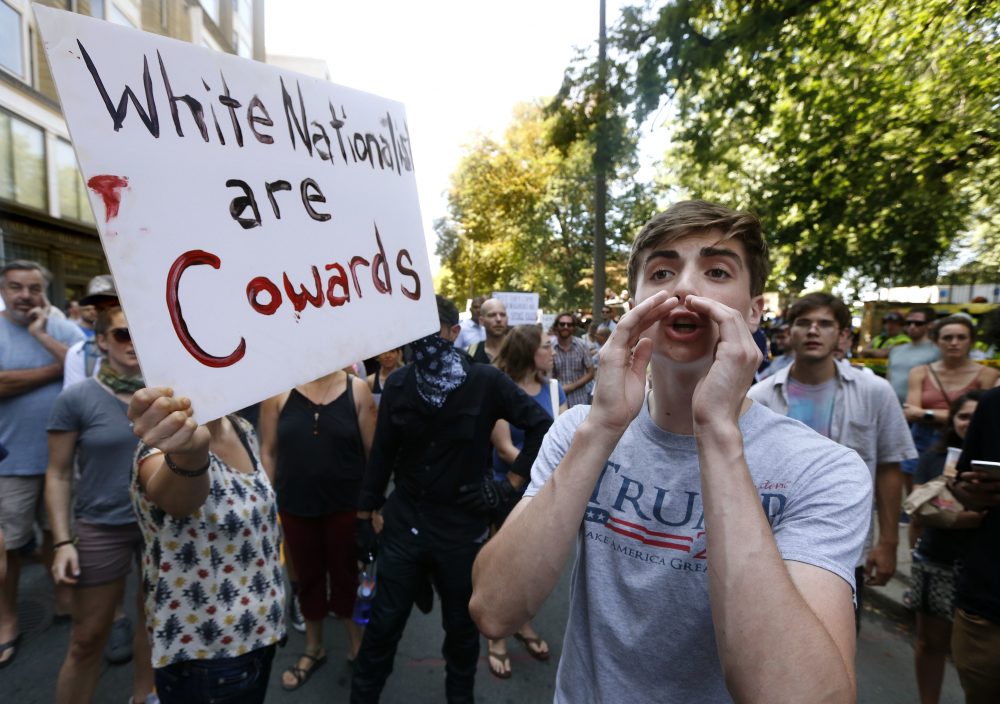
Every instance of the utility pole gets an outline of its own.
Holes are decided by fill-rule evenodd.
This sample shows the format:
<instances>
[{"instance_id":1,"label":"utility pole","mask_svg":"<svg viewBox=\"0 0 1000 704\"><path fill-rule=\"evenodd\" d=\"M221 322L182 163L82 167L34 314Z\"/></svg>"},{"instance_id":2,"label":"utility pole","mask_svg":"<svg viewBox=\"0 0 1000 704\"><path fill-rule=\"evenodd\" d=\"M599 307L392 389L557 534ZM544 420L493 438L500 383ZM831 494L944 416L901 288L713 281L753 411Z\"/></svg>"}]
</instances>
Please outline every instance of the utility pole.
<instances>
[{"instance_id":1,"label":"utility pole","mask_svg":"<svg viewBox=\"0 0 1000 704\"><path fill-rule=\"evenodd\" d=\"M606 23L605 19L606 1L600 0L598 74L596 94L595 129L595 148L592 162L595 176L594 213L593 286L593 299L592 320L598 320L604 304L604 294L606 286L606 255L605 251L606 233L607 173L609 163L607 132L607 55Z\"/></svg>"}]
</instances>

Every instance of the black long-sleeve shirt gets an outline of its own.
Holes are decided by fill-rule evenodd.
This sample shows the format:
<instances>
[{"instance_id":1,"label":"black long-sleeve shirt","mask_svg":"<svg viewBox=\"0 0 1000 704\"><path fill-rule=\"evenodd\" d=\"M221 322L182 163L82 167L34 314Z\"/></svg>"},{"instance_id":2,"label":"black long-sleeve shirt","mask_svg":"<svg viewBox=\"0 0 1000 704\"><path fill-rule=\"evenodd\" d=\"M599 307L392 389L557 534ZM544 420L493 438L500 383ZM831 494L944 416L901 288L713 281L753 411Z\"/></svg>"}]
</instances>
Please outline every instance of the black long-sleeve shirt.
<instances>
[{"instance_id":1,"label":"black long-sleeve shirt","mask_svg":"<svg viewBox=\"0 0 1000 704\"><path fill-rule=\"evenodd\" d=\"M381 507L390 476L394 474L395 490L383 510L387 538L402 531L415 534L424 533L439 546L466 544L483 536L488 526L488 516L470 512L457 505L459 487L480 482L491 470L488 465L491 432L497 420L504 419L525 431L525 444L511 471L527 478L551 419L539 405L502 372L491 366L471 363L464 358L467 376L459 388L451 392L440 409L431 408L418 394L414 367L408 367L392 374L386 381L380 401L377 427L359 501L359 511L370 511Z\"/></svg>"}]
</instances>

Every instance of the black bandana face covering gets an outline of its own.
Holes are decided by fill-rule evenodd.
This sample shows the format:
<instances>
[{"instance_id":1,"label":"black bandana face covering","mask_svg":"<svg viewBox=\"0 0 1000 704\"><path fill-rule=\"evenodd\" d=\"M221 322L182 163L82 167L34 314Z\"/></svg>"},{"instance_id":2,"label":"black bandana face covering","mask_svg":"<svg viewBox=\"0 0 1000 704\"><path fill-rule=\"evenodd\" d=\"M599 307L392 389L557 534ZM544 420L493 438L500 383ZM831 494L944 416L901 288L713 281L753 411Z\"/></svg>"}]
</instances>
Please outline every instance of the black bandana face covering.
<instances>
[{"instance_id":1,"label":"black bandana face covering","mask_svg":"<svg viewBox=\"0 0 1000 704\"><path fill-rule=\"evenodd\" d=\"M467 373L462 363L461 355L449 341L437 334L432 334L411 343L418 394L434 408L442 407L449 393L459 387L466 378Z\"/></svg>"}]
</instances>

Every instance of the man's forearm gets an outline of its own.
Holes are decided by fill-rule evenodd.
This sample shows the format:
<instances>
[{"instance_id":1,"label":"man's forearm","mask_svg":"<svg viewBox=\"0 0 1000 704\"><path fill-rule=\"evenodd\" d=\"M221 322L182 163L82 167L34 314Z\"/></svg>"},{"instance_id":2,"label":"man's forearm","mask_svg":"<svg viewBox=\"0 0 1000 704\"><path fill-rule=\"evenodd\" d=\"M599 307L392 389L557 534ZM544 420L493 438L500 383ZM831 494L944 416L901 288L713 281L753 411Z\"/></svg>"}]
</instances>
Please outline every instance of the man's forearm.
<instances>
[{"instance_id":1,"label":"man's forearm","mask_svg":"<svg viewBox=\"0 0 1000 704\"><path fill-rule=\"evenodd\" d=\"M730 692L736 701L850 701L854 681L834 639L797 588L779 552L743 455L743 442L737 425L697 436L698 440L709 564L709 593L718 651ZM810 677L802 678L801 672L810 672Z\"/></svg>"},{"instance_id":2,"label":"man's forearm","mask_svg":"<svg viewBox=\"0 0 1000 704\"><path fill-rule=\"evenodd\" d=\"M62 343L44 331L35 334L35 339L49 352L58 363L61 368L65 362L65 357L69 346Z\"/></svg>"},{"instance_id":3,"label":"man's forearm","mask_svg":"<svg viewBox=\"0 0 1000 704\"><path fill-rule=\"evenodd\" d=\"M482 549L473 566L473 594L469 612L482 632L489 637L499 638L509 635L535 615L557 582L571 551L595 484L619 438L600 431L584 422L577 429L571 444L559 465L537 495L518 504L498 533ZM546 539L546 550L525 549L543 535Z\"/></svg>"},{"instance_id":4,"label":"man's forearm","mask_svg":"<svg viewBox=\"0 0 1000 704\"><path fill-rule=\"evenodd\" d=\"M903 486L903 478L899 463L877 464L875 482L876 509L879 528L878 543L896 546L899 540L898 533L898 525L901 507Z\"/></svg>"},{"instance_id":5,"label":"man's forearm","mask_svg":"<svg viewBox=\"0 0 1000 704\"><path fill-rule=\"evenodd\" d=\"M0 398L16 396L33 390L57 380L62 377L62 363L53 363L42 367L5 371L0 371Z\"/></svg>"}]
</instances>

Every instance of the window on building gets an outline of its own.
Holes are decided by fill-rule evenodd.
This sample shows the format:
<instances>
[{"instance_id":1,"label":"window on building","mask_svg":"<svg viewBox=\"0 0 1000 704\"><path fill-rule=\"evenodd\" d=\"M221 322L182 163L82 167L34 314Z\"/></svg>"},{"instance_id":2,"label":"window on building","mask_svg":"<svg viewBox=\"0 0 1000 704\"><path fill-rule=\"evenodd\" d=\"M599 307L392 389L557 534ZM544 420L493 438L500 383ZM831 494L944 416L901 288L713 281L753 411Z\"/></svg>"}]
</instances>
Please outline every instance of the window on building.
<instances>
[{"instance_id":1,"label":"window on building","mask_svg":"<svg viewBox=\"0 0 1000 704\"><path fill-rule=\"evenodd\" d=\"M237 35L235 38L235 42L238 56L246 58L252 58L252 52L250 44L241 36Z\"/></svg>"},{"instance_id":2,"label":"window on building","mask_svg":"<svg viewBox=\"0 0 1000 704\"><path fill-rule=\"evenodd\" d=\"M93 17L104 19L106 15L105 10L105 0L89 0L89 14Z\"/></svg>"},{"instance_id":3,"label":"window on building","mask_svg":"<svg viewBox=\"0 0 1000 704\"><path fill-rule=\"evenodd\" d=\"M62 217L92 223L94 220L85 186L77 164L74 151L70 143L58 138L55 143L53 164L56 172L60 213Z\"/></svg>"},{"instance_id":4,"label":"window on building","mask_svg":"<svg viewBox=\"0 0 1000 704\"><path fill-rule=\"evenodd\" d=\"M21 21L21 13L2 0L0 0L0 66L22 78L26 78L25 73L24 48Z\"/></svg>"},{"instance_id":5,"label":"window on building","mask_svg":"<svg viewBox=\"0 0 1000 704\"><path fill-rule=\"evenodd\" d=\"M233 0L233 12L242 19L246 25L248 27L252 26L252 7L251 0Z\"/></svg>"},{"instance_id":6,"label":"window on building","mask_svg":"<svg viewBox=\"0 0 1000 704\"><path fill-rule=\"evenodd\" d=\"M47 210L47 199L45 153L45 138L43 130L0 110L0 197L43 210Z\"/></svg>"},{"instance_id":7,"label":"window on building","mask_svg":"<svg viewBox=\"0 0 1000 704\"><path fill-rule=\"evenodd\" d=\"M220 24L220 5L219 0L200 0L200 3L204 11L217 25Z\"/></svg>"},{"instance_id":8,"label":"window on building","mask_svg":"<svg viewBox=\"0 0 1000 704\"><path fill-rule=\"evenodd\" d=\"M113 23L132 28L136 28L133 22L115 5L112 2L109 6L109 11L107 17L108 21Z\"/></svg>"}]
</instances>

